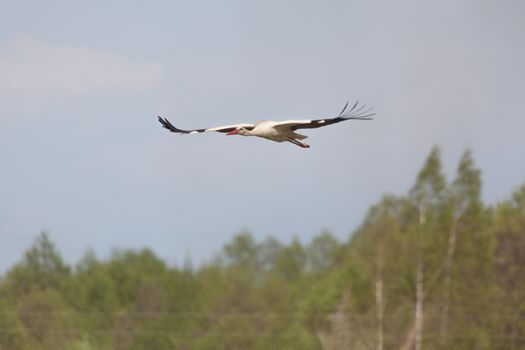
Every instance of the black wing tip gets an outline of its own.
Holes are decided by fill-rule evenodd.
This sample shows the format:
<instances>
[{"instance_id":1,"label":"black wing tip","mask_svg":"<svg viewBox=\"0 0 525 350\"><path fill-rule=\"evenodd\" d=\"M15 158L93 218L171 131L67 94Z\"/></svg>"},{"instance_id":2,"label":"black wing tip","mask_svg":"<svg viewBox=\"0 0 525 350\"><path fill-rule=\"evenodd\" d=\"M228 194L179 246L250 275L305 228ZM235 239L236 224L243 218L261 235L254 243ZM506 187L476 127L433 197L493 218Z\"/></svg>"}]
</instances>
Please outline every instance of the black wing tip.
<instances>
[{"instance_id":1,"label":"black wing tip","mask_svg":"<svg viewBox=\"0 0 525 350\"><path fill-rule=\"evenodd\" d=\"M163 125L161 126L168 130L175 133L182 133L180 134L188 133L187 131L176 128L167 118L163 118L160 116L158 116L158 121Z\"/></svg>"},{"instance_id":2,"label":"black wing tip","mask_svg":"<svg viewBox=\"0 0 525 350\"><path fill-rule=\"evenodd\" d=\"M337 115L339 116L343 115L346 110L348 106L350 101L348 99L347 101L340 113Z\"/></svg>"},{"instance_id":3,"label":"black wing tip","mask_svg":"<svg viewBox=\"0 0 525 350\"><path fill-rule=\"evenodd\" d=\"M345 121L348 120L374 120L373 116L377 115L374 113L371 114L362 115L358 116L354 116L340 117L340 119Z\"/></svg>"},{"instance_id":4,"label":"black wing tip","mask_svg":"<svg viewBox=\"0 0 525 350\"><path fill-rule=\"evenodd\" d=\"M342 120L372 120L375 118L371 118L376 115L376 114L371 107L367 108L367 104L364 104L358 107L359 103L358 99L349 110L345 112L346 106L340 114L335 118L339 118Z\"/></svg>"}]
</instances>

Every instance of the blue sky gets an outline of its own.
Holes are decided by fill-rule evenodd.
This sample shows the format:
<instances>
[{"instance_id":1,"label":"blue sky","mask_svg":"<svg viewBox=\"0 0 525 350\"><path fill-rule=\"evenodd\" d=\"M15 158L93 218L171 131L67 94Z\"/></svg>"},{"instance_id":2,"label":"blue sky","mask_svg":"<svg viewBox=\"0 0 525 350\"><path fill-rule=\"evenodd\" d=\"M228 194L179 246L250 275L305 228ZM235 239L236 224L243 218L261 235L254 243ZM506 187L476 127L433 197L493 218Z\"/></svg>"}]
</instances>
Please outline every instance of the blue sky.
<instances>
[{"instance_id":1,"label":"blue sky","mask_svg":"<svg viewBox=\"0 0 525 350\"><path fill-rule=\"evenodd\" d=\"M460 154L469 146L483 172L484 198L492 204L504 198L525 181L525 120L522 107L525 85L524 4L520 1L282 1L108 2L32 1L4 2L0 7L0 272L17 262L41 230L48 231L68 262L76 262L89 247L101 257L107 257L114 248L149 247L172 264L181 264L187 256L199 263L211 258L232 236L245 228L261 239L271 234L286 243L295 236L306 242L326 228L340 239L347 239L369 208L384 192L405 194L433 144L441 146L446 175L452 178ZM307 132L312 148L305 150L289 144L270 143L263 140L210 134L185 136L168 134L155 119L160 114L182 128L205 127L266 119L328 117L338 112L347 99L365 101L378 113L374 122L350 122Z\"/></svg>"}]
</instances>

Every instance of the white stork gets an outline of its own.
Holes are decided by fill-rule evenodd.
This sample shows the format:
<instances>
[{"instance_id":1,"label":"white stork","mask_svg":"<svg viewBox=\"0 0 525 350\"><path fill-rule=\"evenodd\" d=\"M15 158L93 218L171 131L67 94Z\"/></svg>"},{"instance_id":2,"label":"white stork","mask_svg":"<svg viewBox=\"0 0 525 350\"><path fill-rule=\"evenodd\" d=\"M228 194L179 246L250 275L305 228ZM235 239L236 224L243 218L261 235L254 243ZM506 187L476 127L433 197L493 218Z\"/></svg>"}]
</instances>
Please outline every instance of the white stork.
<instances>
[{"instance_id":1,"label":"white stork","mask_svg":"<svg viewBox=\"0 0 525 350\"><path fill-rule=\"evenodd\" d=\"M216 127L205 129L182 130L174 127L168 119L158 116L159 121L163 127L174 133L187 134L203 133L212 131L224 133L228 135L256 136L277 142L282 142L287 141L303 148L309 148L309 145L299 141L307 138L307 136L296 133L296 129L304 129L317 128L341 122L347 120L370 120L376 114L372 112L372 108L365 109L366 105L358 107L358 101L348 110L348 101L341 112L336 116L332 118L309 120L289 120L277 122L268 120L259 122L255 124L240 124Z\"/></svg>"}]
</instances>

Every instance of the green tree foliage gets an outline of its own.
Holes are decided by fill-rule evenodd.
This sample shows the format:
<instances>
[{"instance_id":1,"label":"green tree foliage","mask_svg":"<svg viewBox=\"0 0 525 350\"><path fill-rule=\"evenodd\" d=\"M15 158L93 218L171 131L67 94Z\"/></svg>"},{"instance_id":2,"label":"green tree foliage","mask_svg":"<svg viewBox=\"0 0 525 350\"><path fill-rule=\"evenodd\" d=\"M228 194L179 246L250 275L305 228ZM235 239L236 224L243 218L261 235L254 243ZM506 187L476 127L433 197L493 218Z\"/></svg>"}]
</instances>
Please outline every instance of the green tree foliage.
<instances>
[{"instance_id":1,"label":"green tree foliage","mask_svg":"<svg viewBox=\"0 0 525 350\"><path fill-rule=\"evenodd\" d=\"M346 242L340 242L328 232L322 232L307 243L296 240L283 242L271 237L259 242L247 231L235 235L215 258L196 268L188 260L182 268L168 266L150 250L117 250L107 260L99 260L91 250L73 267L65 263L47 233L40 234L19 262L0 279L0 349L103 349L324 349L471 349L524 349L525 343L525 186L518 189L511 198L491 207L483 203L481 175L469 150L460 159L455 177L449 183L443 174L440 153L436 146L430 153L406 196L387 195L371 208L360 226Z\"/></svg>"},{"instance_id":2,"label":"green tree foliage","mask_svg":"<svg viewBox=\"0 0 525 350\"><path fill-rule=\"evenodd\" d=\"M466 151L460 160L456 177L449 190L447 218L443 227L448 238L447 247L442 266L442 272L443 278L439 280L443 298L440 302L442 308L440 337L443 346L451 346L455 343L458 347L491 348L487 333L478 331L487 320L485 315L494 313L494 309L490 308L493 290L491 281L493 261L493 241L489 230L491 217L483 206L481 198L481 171L476 168L470 151Z\"/></svg>"},{"instance_id":3,"label":"green tree foliage","mask_svg":"<svg viewBox=\"0 0 525 350\"><path fill-rule=\"evenodd\" d=\"M520 349L525 347L525 243L525 185L514 192L511 199L503 202L496 207L495 214L496 225L494 227L495 243L493 283L497 289L497 295L494 299L494 308L498 310L497 317L493 321L496 327L495 334L502 339L503 343L507 349Z\"/></svg>"},{"instance_id":4,"label":"green tree foliage","mask_svg":"<svg viewBox=\"0 0 525 350\"><path fill-rule=\"evenodd\" d=\"M8 303L4 302L0 302L0 350L17 349L29 349L31 337L28 333L28 331L20 319L17 310L10 307Z\"/></svg>"},{"instance_id":5,"label":"green tree foliage","mask_svg":"<svg viewBox=\"0 0 525 350\"><path fill-rule=\"evenodd\" d=\"M415 183L410 192L411 197L417 205L424 205L428 206L432 204L437 205L439 204L446 186L445 178L442 173L442 166L440 156L440 151L438 147L434 147L427 158L423 167L418 174Z\"/></svg>"},{"instance_id":6,"label":"green tree foliage","mask_svg":"<svg viewBox=\"0 0 525 350\"><path fill-rule=\"evenodd\" d=\"M22 262L9 271L2 286L10 290L10 295L19 297L29 293L34 289L42 289L51 288L63 290L64 284L67 283L70 271L69 267L65 265L60 255L46 233L42 232L37 238L32 246L25 254Z\"/></svg>"}]
</instances>

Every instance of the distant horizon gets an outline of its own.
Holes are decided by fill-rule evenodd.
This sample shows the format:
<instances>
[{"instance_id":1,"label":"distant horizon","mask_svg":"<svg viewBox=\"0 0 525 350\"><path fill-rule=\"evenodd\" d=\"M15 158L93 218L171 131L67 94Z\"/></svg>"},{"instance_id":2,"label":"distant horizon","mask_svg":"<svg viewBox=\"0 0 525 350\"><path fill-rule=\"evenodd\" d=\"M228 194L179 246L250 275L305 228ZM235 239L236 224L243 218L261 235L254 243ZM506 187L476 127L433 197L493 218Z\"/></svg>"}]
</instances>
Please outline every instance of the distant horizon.
<instances>
[{"instance_id":1,"label":"distant horizon","mask_svg":"<svg viewBox=\"0 0 525 350\"><path fill-rule=\"evenodd\" d=\"M399 196L399 194L394 194L385 192L377 201L371 204L360 220L359 224L349 233L347 237L341 237L335 234L328 228L323 229L306 240L298 235L294 235L288 238L284 241L275 235L261 236L256 235L248 228L244 228L234 233L217 248L210 256L202 258L199 262L192 259L191 252L186 253L183 258L176 261L169 257L163 256L157 252L155 248L150 247L146 244L142 246L130 247L123 246L109 247L109 251L102 255L91 247L87 247L81 255L74 260L64 257L60 248L60 243L53 240L53 233L45 230L42 230L34 236L32 240L27 246L26 250L22 252L19 258L9 266L4 267L0 266L0 277L4 275L13 267L22 261L25 253L33 244L38 237L45 233L55 245L65 263L74 268L91 250L99 261L108 261L115 253L129 251L139 252L145 249L152 251L155 255L166 263L171 268L183 269L188 262L196 269L197 269L210 262L220 254L225 245L231 241L233 237L243 233L248 233L253 237L256 243L260 243L268 239L273 238L285 245L290 244L293 240L297 240L304 246L308 245L312 240L327 232L341 244L347 243L351 240L354 233L359 230L365 219L367 214L371 207L381 201L382 197L390 195ZM511 190L507 196L495 202L488 202L484 199L484 204L489 207L494 207L503 201L511 199L513 193L525 185L525 178L522 184ZM448 185L453 178L450 175L444 174ZM468 147L464 152L471 151L475 161L475 153ZM414 171L414 182L419 170ZM480 169L482 179L483 177L483 169ZM482 191L483 193L484 183L482 183Z\"/></svg>"}]
</instances>

